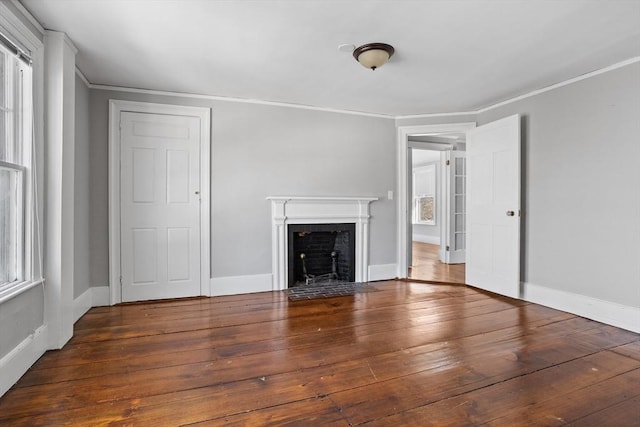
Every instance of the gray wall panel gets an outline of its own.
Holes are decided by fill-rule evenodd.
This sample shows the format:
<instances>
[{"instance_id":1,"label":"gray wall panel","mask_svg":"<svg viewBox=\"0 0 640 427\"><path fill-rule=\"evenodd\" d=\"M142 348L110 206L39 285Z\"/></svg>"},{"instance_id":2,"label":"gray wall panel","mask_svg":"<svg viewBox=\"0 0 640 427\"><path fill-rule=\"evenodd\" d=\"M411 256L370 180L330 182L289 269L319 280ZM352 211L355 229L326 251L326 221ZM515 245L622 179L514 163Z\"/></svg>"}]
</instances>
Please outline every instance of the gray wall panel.
<instances>
[{"instance_id":1,"label":"gray wall panel","mask_svg":"<svg viewBox=\"0 0 640 427\"><path fill-rule=\"evenodd\" d=\"M525 221L523 278L525 282L640 308L640 169L640 63L631 65L577 82L479 114L478 125L517 113L523 115L523 170Z\"/></svg>"},{"instance_id":2,"label":"gray wall panel","mask_svg":"<svg viewBox=\"0 0 640 427\"><path fill-rule=\"evenodd\" d=\"M386 200L387 190L395 190L396 163L395 128L393 120L285 107L99 90L91 90L91 169L92 219L95 223L91 230L92 250L91 254L92 284L108 283L108 172L106 160L108 156L108 100L115 99L197 106L212 108L212 174L211 178L212 224L212 277L238 276L271 273L271 238L270 205L266 197L276 195L319 196L374 196L382 198L371 206L370 264L395 264L395 201Z\"/></svg>"},{"instance_id":3,"label":"gray wall panel","mask_svg":"<svg viewBox=\"0 0 640 427\"><path fill-rule=\"evenodd\" d=\"M0 304L0 358L6 355L44 323L44 303L43 288L41 284Z\"/></svg>"}]
</instances>

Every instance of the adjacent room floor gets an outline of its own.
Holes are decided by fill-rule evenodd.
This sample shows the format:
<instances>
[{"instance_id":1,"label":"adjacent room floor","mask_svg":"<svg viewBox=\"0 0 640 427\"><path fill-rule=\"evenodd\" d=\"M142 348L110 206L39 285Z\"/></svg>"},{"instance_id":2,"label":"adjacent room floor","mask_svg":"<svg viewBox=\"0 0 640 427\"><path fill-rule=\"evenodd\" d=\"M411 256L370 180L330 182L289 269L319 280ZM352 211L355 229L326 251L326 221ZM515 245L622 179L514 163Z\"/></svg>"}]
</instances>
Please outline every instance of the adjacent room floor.
<instances>
[{"instance_id":1,"label":"adjacent room floor","mask_svg":"<svg viewBox=\"0 0 640 427\"><path fill-rule=\"evenodd\" d=\"M374 289L353 296L290 302L284 291L93 308L75 324L75 337L61 350L46 353L4 397L0 398L0 425L23 426L46 425L134 425L139 426L214 425L389 425L556 425L568 423L598 426L638 425L640 406L640 335L545 307L484 292L465 286L390 281L370 283Z\"/></svg>"},{"instance_id":2,"label":"adjacent room floor","mask_svg":"<svg viewBox=\"0 0 640 427\"><path fill-rule=\"evenodd\" d=\"M430 281L465 284L465 264L445 264L439 261L438 256L438 252L439 246L437 245L413 241L412 244L412 264L409 270L409 277L413 279Z\"/></svg>"}]
</instances>

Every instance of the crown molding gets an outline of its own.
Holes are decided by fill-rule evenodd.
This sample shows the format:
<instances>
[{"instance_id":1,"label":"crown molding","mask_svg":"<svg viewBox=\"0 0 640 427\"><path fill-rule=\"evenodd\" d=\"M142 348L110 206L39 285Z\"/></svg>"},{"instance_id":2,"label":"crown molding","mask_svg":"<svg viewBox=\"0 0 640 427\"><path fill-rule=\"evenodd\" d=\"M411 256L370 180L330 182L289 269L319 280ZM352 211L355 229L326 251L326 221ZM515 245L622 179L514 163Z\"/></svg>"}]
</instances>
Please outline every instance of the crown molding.
<instances>
[{"instance_id":1,"label":"crown molding","mask_svg":"<svg viewBox=\"0 0 640 427\"><path fill-rule=\"evenodd\" d=\"M396 116L396 120L409 119L439 117L469 115L476 115L482 113L528 98L565 86L611 71L639 62L640 62L640 57L634 57L627 60L616 63L611 65L579 76L571 79L567 80L535 90L529 92L525 94L478 109L474 111L462 112L441 113L416 115Z\"/></svg>"},{"instance_id":2,"label":"crown molding","mask_svg":"<svg viewBox=\"0 0 640 427\"><path fill-rule=\"evenodd\" d=\"M90 89L91 88L91 84L86 77L83 72L79 69L77 65L76 65L75 69L76 75L80 77L81 81L82 80L86 87Z\"/></svg>"},{"instance_id":3,"label":"crown molding","mask_svg":"<svg viewBox=\"0 0 640 427\"><path fill-rule=\"evenodd\" d=\"M603 68L589 72L571 79L541 88L513 98L503 101L491 105L477 110L475 114L479 114L497 108L528 98L553 90L593 77L639 62L640 62L640 57L635 57L624 61L619 62Z\"/></svg>"},{"instance_id":4,"label":"crown molding","mask_svg":"<svg viewBox=\"0 0 640 427\"><path fill-rule=\"evenodd\" d=\"M381 114L323 107L319 107L301 104L240 98L166 91L95 84L90 83L78 68L77 71L85 83L91 89L104 90L155 95L211 100L283 107L362 116L396 120L460 116L473 116L528 98L608 72L639 62L640 57L634 57L568 80L544 87L510 99L475 110L462 112L431 113L412 115L400 115L396 116Z\"/></svg>"},{"instance_id":5,"label":"crown molding","mask_svg":"<svg viewBox=\"0 0 640 427\"><path fill-rule=\"evenodd\" d=\"M44 33L45 38L55 39L59 39L67 45L72 51L75 56L79 52L73 42L66 33L57 31L49 30L45 30L45 35Z\"/></svg>"},{"instance_id":6,"label":"crown molding","mask_svg":"<svg viewBox=\"0 0 640 427\"><path fill-rule=\"evenodd\" d=\"M244 103L282 107L311 110L334 113L354 115L369 117L381 118L393 120L395 116L381 114L339 109L312 106L308 105L282 102L230 97L211 95L197 94L136 88L130 88L117 86L94 84L90 84L91 89L115 91L134 93L140 93L150 95L155 95L179 97L210 100L228 102Z\"/></svg>"},{"instance_id":7,"label":"crown molding","mask_svg":"<svg viewBox=\"0 0 640 427\"><path fill-rule=\"evenodd\" d=\"M40 33L42 35L44 35L45 30L43 26L38 22L28 9L27 9L17 0L10 0L11 2L23 15Z\"/></svg>"},{"instance_id":8,"label":"crown molding","mask_svg":"<svg viewBox=\"0 0 640 427\"><path fill-rule=\"evenodd\" d=\"M6 4L0 2L0 26L3 30L8 32L12 42L17 44L22 49L31 52L32 55L43 46L43 41L34 33L27 26ZM33 17L29 18L30 14L25 10L26 14L24 15L30 23ZM22 13L24 7L19 8L19 12ZM12 1L10 4L15 5Z\"/></svg>"}]
</instances>

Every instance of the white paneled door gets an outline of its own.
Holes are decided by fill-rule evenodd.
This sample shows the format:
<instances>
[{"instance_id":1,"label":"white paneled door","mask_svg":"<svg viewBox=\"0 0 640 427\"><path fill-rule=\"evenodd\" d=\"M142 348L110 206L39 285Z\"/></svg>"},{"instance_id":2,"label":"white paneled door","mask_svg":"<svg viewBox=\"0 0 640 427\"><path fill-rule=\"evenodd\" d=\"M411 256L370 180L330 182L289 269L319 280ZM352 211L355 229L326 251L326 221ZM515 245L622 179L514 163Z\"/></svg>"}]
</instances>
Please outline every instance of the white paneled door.
<instances>
[{"instance_id":1,"label":"white paneled door","mask_svg":"<svg viewBox=\"0 0 640 427\"><path fill-rule=\"evenodd\" d=\"M518 298L520 291L520 140L520 118L518 114L476 128L467 132L467 184L466 283L492 292Z\"/></svg>"},{"instance_id":2,"label":"white paneled door","mask_svg":"<svg viewBox=\"0 0 640 427\"><path fill-rule=\"evenodd\" d=\"M199 117L125 112L120 114L120 133L121 149L120 154L121 240L121 272L122 302L194 296L201 294L200 281L200 204L199 184L200 180L200 121Z\"/></svg>"}]
</instances>

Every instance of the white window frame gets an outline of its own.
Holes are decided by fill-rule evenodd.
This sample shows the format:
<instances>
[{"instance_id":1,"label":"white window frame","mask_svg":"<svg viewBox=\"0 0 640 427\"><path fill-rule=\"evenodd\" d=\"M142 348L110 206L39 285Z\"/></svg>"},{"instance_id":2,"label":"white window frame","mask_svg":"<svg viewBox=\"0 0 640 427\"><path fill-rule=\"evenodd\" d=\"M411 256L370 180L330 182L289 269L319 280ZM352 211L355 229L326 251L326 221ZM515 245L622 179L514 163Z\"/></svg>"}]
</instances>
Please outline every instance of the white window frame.
<instances>
[{"instance_id":1,"label":"white window frame","mask_svg":"<svg viewBox=\"0 0 640 427\"><path fill-rule=\"evenodd\" d=\"M31 66L18 59L12 61L15 68L13 75L18 77L21 70L29 75L29 80L19 88L19 84L11 81L12 95L15 101L22 100L20 105L22 120L15 113L12 127L14 134L10 136L20 140L20 148L17 153L18 157L0 163L3 168L17 171L19 176L19 197L16 214L19 219L18 229L21 236L19 240L18 257L19 271L18 280L0 286L0 304L43 282L42 273L41 239L42 229L37 219L42 216L42 204L37 202L43 196L37 189L42 186L42 176L36 176L36 165L42 161L42 86L43 44L38 38L25 29L24 24L11 13L0 13L0 32L17 45L22 52L30 52L33 60ZM17 57L2 45L2 50L8 53L8 57ZM6 6L0 3L0 12L5 12Z\"/></svg>"},{"instance_id":2,"label":"white window frame","mask_svg":"<svg viewBox=\"0 0 640 427\"><path fill-rule=\"evenodd\" d=\"M0 283L0 294L5 288L9 288L17 285L25 280L25 231L25 192L26 188L25 183L26 167L16 164L4 161L0 161L0 170L7 170L16 173L15 184L17 191L15 205L15 210L10 213L10 223L16 223L15 229L10 230L11 235L10 240L17 246L14 260L11 261L15 266L16 281L4 283Z\"/></svg>"}]
</instances>

